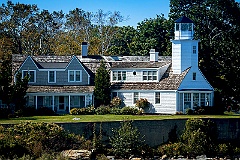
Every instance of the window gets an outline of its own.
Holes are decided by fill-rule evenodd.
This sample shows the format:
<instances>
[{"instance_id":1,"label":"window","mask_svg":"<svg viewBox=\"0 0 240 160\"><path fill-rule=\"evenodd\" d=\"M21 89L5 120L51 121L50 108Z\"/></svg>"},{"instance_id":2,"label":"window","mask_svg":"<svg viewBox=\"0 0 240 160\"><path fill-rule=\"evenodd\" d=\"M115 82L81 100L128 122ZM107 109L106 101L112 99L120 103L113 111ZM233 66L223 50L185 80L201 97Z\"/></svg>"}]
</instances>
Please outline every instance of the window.
<instances>
[{"instance_id":1,"label":"window","mask_svg":"<svg viewBox=\"0 0 240 160\"><path fill-rule=\"evenodd\" d=\"M189 23L188 26L188 30L191 31L192 31L192 23Z\"/></svg>"},{"instance_id":2,"label":"window","mask_svg":"<svg viewBox=\"0 0 240 160\"><path fill-rule=\"evenodd\" d=\"M126 80L126 71L115 71L111 72L113 73L113 81L121 81Z\"/></svg>"},{"instance_id":3,"label":"window","mask_svg":"<svg viewBox=\"0 0 240 160\"><path fill-rule=\"evenodd\" d=\"M179 31L179 23L176 23L176 31Z\"/></svg>"},{"instance_id":4,"label":"window","mask_svg":"<svg viewBox=\"0 0 240 160\"><path fill-rule=\"evenodd\" d=\"M196 72L193 72L193 80L196 80Z\"/></svg>"},{"instance_id":5,"label":"window","mask_svg":"<svg viewBox=\"0 0 240 160\"><path fill-rule=\"evenodd\" d=\"M188 29L188 24L186 23L182 23L181 26L181 31L187 31Z\"/></svg>"},{"instance_id":6,"label":"window","mask_svg":"<svg viewBox=\"0 0 240 160\"><path fill-rule=\"evenodd\" d=\"M184 93L184 109L191 108L191 93Z\"/></svg>"},{"instance_id":7,"label":"window","mask_svg":"<svg viewBox=\"0 0 240 160\"><path fill-rule=\"evenodd\" d=\"M54 71L48 71L48 83L55 83L56 81L56 72Z\"/></svg>"},{"instance_id":8,"label":"window","mask_svg":"<svg viewBox=\"0 0 240 160\"><path fill-rule=\"evenodd\" d=\"M160 92L155 92L155 104L160 104Z\"/></svg>"},{"instance_id":9,"label":"window","mask_svg":"<svg viewBox=\"0 0 240 160\"><path fill-rule=\"evenodd\" d=\"M193 54L196 54L196 46L193 46Z\"/></svg>"},{"instance_id":10,"label":"window","mask_svg":"<svg viewBox=\"0 0 240 160\"><path fill-rule=\"evenodd\" d=\"M69 77L68 75L69 79L69 82L81 82L82 80L82 76L81 75L82 71L80 70L69 70L68 73Z\"/></svg>"},{"instance_id":11,"label":"window","mask_svg":"<svg viewBox=\"0 0 240 160\"><path fill-rule=\"evenodd\" d=\"M36 81L36 74L35 76L36 71L34 70L23 70L22 73L22 78L23 78L28 75L29 77L29 82L31 83L35 83Z\"/></svg>"},{"instance_id":12,"label":"window","mask_svg":"<svg viewBox=\"0 0 240 160\"><path fill-rule=\"evenodd\" d=\"M138 92L134 92L134 105L138 99L139 101L139 93Z\"/></svg>"},{"instance_id":13,"label":"window","mask_svg":"<svg viewBox=\"0 0 240 160\"><path fill-rule=\"evenodd\" d=\"M157 80L157 71L143 71L143 80L149 80L150 81Z\"/></svg>"}]
</instances>

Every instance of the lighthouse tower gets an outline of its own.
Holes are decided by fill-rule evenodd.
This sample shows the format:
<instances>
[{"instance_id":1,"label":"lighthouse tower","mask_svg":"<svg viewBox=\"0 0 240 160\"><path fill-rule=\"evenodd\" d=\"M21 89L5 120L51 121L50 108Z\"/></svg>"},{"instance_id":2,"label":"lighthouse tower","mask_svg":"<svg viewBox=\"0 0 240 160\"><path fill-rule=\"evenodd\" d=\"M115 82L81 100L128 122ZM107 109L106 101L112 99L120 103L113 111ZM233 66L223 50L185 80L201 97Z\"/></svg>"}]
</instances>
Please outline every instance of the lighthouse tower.
<instances>
[{"instance_id":1,"label":"lighthouse tower","mask_svg":"<svg viewBox=\"0 0 240 160\"><path fill-rule=\"evenodd\" d=\"M193 21L188 18L184 16L175 21L174 40L171 40L172 44L172 66L173 74L180 74L185 70L190 67L195 70L196 69L197 71L198 67L198 44L199 40L194 40L193 37L194 33L193 26Z\"/></svg>"}]
</instances>

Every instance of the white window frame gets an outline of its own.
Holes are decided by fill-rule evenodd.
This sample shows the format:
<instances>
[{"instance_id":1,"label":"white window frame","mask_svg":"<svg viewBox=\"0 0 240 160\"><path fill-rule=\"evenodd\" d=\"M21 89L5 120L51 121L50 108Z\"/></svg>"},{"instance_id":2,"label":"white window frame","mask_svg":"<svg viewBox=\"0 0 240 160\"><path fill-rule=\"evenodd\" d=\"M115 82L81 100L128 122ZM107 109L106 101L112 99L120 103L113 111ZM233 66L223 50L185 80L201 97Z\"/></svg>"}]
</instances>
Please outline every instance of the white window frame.
<instances>
[{"instance_id":1,"label":"white window frame","mask_svg":"<svg viewBox=\"0 0 240 160\"><path fill-rule=\"evenodd\" d=\"M155 100L155 104L161 104L161 92L155 92L155 97L154 95ZM159 99L159 102L157 103L156 99ZM159 97L157 97L157 94L159 94Z\"/></svg>"},{"instance_id":2,"label":"white window frame","mask_svg":"<svg viewBox=\"0 0 240 160\"><path fill-rule=\"evenodd\" d=\"M120 70L118 71L112 71L112 81L126 81L127 79L127 72L125 71ZM123 72L124 74L125 72L125 78L124 76ZM119 76L120 73L120 78Z\"/></svg>"},{"instance_id":3,"label":"white window frame","mask_svg":"<svg viewBox=\"0 0 240 160\"><path fill-rule=\"evenodd\" d=\"M144 81L157 81L158 79L158 71L154 70L143 70L142 73L142 80ZM154 77L156 77L156 79L154 80L153 76ZM148 73L146 75L143 73ZM153 72L154 73L156 73L154 76ZM143 78L146 77L146 79ZM150 79L151 76L152 79ZM151 73L152 71L152 74L149 73Z\"/></svg>"},{"instance_id":4,"label":"white window frame","mask_svg":"<svg viewBox=\"0 0 240 160\"><path fill-rule=\"evenodd\" d=\"M133 93L133 104L136 104L136 101L140 99L140 92L134 92ZM135 102L135 93L137 94L137 98Z\"/></svg>"},{"instance_id":5,"label":"white window frame","mask_svg":"<svg viewBox=\"0 0 240 160\"><path fill-rule=\"evenodd\" d=\"M36 82L36 70L22 70L22 80L24 77L24 72L28 72L28 74L31 75L29 73L32 72L34 73L34 77L33 80L35 81L31 82L33 81L30 81L30 78L28 83L37 83Z\"/></svg>"},{"instance_id":6,"label":"white window frame","mask_svg":"<svg viewBox=\"0 0 240 160\"><path fill-rule=\"evenodd\" d=\"M68 70L68 82L78 82L82 82L82 70ZM73 72L73 77L74 77L73 81L70 80L70 72ZM77 79L76 75L78 75L75 73L80 72L80 80L75 80Z\"/></svg>"},{"instance_id":7,"label":"white window frame","mask_svg":"<svg viewBox=\"0 0 240 160\"><path fill-rule=\"evenodd\" d=\"M48 83L56 83L56 71L48 71ZM54 81L50 81L50 72L54 72Z\"/></svg>"}]
</instances>

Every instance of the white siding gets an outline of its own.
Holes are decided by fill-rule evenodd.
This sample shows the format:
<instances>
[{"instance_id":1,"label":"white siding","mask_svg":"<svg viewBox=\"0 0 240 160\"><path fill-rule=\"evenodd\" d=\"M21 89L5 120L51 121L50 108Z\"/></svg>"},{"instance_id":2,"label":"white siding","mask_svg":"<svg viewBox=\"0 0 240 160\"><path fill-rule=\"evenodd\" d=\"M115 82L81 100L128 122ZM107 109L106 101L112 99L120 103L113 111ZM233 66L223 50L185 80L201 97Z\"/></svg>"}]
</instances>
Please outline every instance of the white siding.
<instances>
[{"instance_id":1,"label":"white siding","mask_svg":"<svg viewBox=\"0 0 240 160\"><path fill-rule=\"evenodd\" d=\"M154 106L156 114L157 113L171 114L175 114L176 112L176 92L174 91L166 91L168 92L163 91L161 92L160 93L160 102L161 100L160 104L155 104Z\"/></svg>"},{"instance_id":2,"label":"white siding","mask_svg":"<svg viewBox=\"0 0 240 160\"><path fill-rule=\"evenodd\" d=\"M197 68L198 69L194 68L191 68L183 80L178 89L179 90L190 90L188 89L195 90L193 89L200 90L213 90L212 86L209 83L203 75L201 71ZM193 80L193 72L197 73L196 74L196 80Z\"/></svg>"},{"instance_id":3,"label":"white siding","mask_svg":"<svg viewBox=\"0 0 240 160\"><path fill-rule=\"evenodd\" d=\"M175 114L176 112L176 91L153 91L155 90L147 91L121 91L123 90L119 91L116 90L112 92L118 92L118 97L122 99L123 103L122 106L135 106L135 104L133 102L133 94L134 92L138 92L139 94L139 98L146 98L149 102L150 104L149 113L156 113L171 114ZM160 99L161 103L159 104L155 104L155 92L160 92Z\"/></svg>"}]
</instances>

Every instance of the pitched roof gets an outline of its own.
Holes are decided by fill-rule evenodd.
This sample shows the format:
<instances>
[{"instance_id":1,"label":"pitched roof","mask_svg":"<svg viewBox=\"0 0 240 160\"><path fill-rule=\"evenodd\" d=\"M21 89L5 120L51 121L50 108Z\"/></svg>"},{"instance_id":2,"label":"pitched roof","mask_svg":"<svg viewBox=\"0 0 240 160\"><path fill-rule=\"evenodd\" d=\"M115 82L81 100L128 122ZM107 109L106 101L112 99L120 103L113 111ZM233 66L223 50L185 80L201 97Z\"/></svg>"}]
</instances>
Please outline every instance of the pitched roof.
<instances>
[{"instance_id":1,"label":"pitched roof","mask_svg":"<svg viewBox=\"0 0 240 160\"><path fill-rule=\"evenodd\" d=\"M181 17L174 22L176 23L193 23L193 21L185 16L183 16Z\"/></svg>"},{"instance_id":2,"label":"pitched roof","mask_svg":"<svg viewBox=\"0 0 240 160\"><path fill-rule=\"evenodd\" d=\"M48 93L75 93L79 92L80 93L84 93L93 92L94 90L94 86L29 86L27 90L28 93L37 93L41 92Z\"/></svg>"},{"instance_id":3,"label":"pitched roof","mask_svg":"<svg viewBox=\"0 0 240 160\"><path fill-rule=\"evenodd\" d=\"M186 69L182 74L173 74L172 72L172 68L173 67L169 66L168 70L165 72L160 81L161 82L143 82L125 83L112 83L112 89L115 90L177 90L181 83L183 79L186 75L188 72L190 68Z\"/></svg>"}]
</instances>

